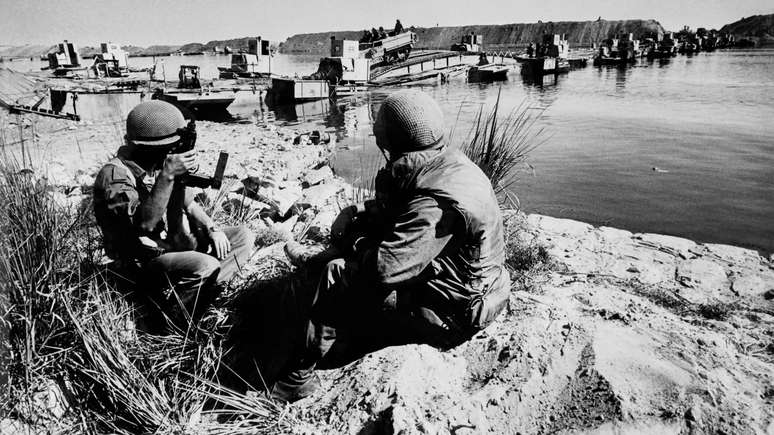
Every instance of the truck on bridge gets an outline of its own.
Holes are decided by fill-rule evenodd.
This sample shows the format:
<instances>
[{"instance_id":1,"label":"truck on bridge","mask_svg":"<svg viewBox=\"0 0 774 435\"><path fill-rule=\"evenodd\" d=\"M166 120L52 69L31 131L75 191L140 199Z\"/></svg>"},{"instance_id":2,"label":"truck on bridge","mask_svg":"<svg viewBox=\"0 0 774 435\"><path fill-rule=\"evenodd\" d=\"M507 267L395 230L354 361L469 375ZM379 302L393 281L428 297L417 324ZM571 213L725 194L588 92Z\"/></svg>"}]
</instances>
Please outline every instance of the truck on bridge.
<instances>
[{"instance_id":1,"label":"truck on bridge","mask_svg":"<svg viewBox=\"0 0 774 435\"><path fill-rule=\"evenodd\" d=\"M402 33L372 42L362 42L358 44L359 56L371 60L372 67L375 67L402 61L408 58L414 45L417 40L417 35L413 32L407 31Z\"/></svg>"}]
</instances>

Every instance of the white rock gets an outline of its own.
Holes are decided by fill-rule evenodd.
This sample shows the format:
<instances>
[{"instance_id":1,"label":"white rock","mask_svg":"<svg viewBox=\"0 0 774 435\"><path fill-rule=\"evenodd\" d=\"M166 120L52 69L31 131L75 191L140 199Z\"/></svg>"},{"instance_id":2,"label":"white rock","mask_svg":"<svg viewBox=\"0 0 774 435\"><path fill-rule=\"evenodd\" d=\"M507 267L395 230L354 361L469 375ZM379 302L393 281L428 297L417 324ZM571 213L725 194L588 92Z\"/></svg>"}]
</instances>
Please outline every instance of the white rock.
<instances>
[{"instance_id":1,"label":"white rock","mask_svg":"<svg viewBox=\"0 0 774 435\"><path fill-rule=\"evenodd\" d=\"M49 165L47 169L44 177L48 180L48 184L54 186L71 186L74 182L71 175L65 167L65 166L60 163L54 162Z\"/></svg>"},{"instance_id":2,"label":"white rock","mask_svg":"<svg viewBox=\"0 0 774 435\"><path fill-rule=\"evenodd\" d=\"M690 253L690 251L696 248L696 243L687 239L671 236L659 234L643 233L645 234L635 234L634 239L638 241L639 244L656 249L664 250L674 255L679 255L685 258L687 258Z\"/></svg>"},{"instance_id":3,"label":"white rock","mask_svg":"<svg viewBox=\"0 0 774 435\"><path fill-rule=\"evenodd\" d=\"M285 240L292 240L292 232L294 227L298 220L298 216L295 215L283 222L274 223L271 228L273 229L285 235L286 235Z\"/></svg>"},{"instance_id":4,"label":"white rock","mask_svg":"<svg viewBox=\"0 0 774 435\"><path fill-rule=\"evenodd\" d=\"M716 298L721 290L727 286L727 278L724 269L718 264L708 260L702 259L684 260L678 264L676 274L676 280L687 289L681 289L680 294L693 303L706 303Z\"/></svg>"},{"instance_id":5,"label":"white rock","mask_svg":"<svg viewBox=\"0 0 774 435\"><path fill-rule=\"evenodd\" d=\"M725 261L739 265L749 262L760 262L760 257L757 251L734 246L721 244L705 244L704 247L712 254Z\"/></svg>"},{"instance_id":6,"label":"white rock","mask_svg":"<svg viewBox=\"0 0 774 435\"><path fill-rule=\"evenodd\" d=\"M321 240L328 236L333 222L338 214L330 210L326 210L316 215L309 227L307 231L307 237L308 237L314 240Z\"/></svg>"},{"instance_id":7,"label":"white rock","mask_svg":"<svg viewBox=\"0 0 774 435\"><path fill-rule=\"evenodd\" d=\"M596 229L599 236L607 242L617 241L623 239L631 239L633 235L630 231L609 227L603 226Z\"/></svg>"},{"instance_id":8,"label":"white rock","mask_svg":"<svg viewBox=\"0 0 774 435\"><path fill-rule=\"evenodd\" d=\"M306 185L311 187L326 181L330 179L334 176L332 169L327 165L317 169L310 170L303 176L303 181Z\"/></svg>"},{"instance_id":9,"label":"white rock","mask_svg":"<svg viewBox=\"0 0 774 435\"><path fill-rule=\"evenodd\" d=\"M533 214L528 217L528 222L536 224L535 226L552 233L578 237L583 235L592 230L593 226L583 222L567 219L559 219L548 216L536 215Z\"/></svg>"},{"instance_id":10,"label":"white rock","mask_svg":"<svg viewBox=\"0 0 774 435\"><path fill-rule=\"evenodd\" d=\"M651 262L634 260L618 260L609 266L609 270L612 275L622 279L633 279L646 284L656 284L667 280L667 276L664 271L666 267L662 265L655 264Z\"/></svg>"},{"instance_id":11,"label":"white rock","mask_svg":"<svg viewBox=\"0 0 774 435\"><path fill-rule=\"evenodd\" d=\"M740 296L743 297L760 297L767 289L767 283L758 275L745 275L735 279L732 284L732 290Z\"/></svg>"},{"instance_id":12,"label":"white rock","mask_svg":"<svg viewBox=\"0 0 774 435\"><path fill-rule=\"evenodd\" d=\"M75 181L77 185L81 186L81 188L85 188L92 189L95 181L95 177L91 175L85 174L80 174L75 177Z\"/></svg>"},{"instance_id":13,"label":"white rock","mask_svg":"<svg viewBox=\"0 0 774 435\"><path fill-rule=\"evenodd\" d=\"M316 208L320 208L326 204L342 190L342 186L338 184L321 184L303 190L303 197L302 202Z\"/></svg>"},{"instance_id":14,"label":"white rock","mask_svg":"<svg viewBox=\"0 0 774 435\"><path fill-rule=\"evenodd\" d=\"M258 193L257 196L260 200L272 206L280 217L286 216L291 208L301 197L301 193L293 189L271 189L261 188Z\"/></svg>"}]
</instances>

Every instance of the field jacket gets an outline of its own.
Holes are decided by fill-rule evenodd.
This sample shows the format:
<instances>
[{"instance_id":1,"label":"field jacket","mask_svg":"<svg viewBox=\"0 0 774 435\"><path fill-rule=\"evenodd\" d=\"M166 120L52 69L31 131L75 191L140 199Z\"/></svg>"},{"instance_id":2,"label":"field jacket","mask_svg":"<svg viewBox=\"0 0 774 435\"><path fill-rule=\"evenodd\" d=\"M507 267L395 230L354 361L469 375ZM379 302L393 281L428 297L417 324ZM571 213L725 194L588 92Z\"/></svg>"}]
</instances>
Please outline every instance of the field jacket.
<instances>
[{"instance_id":1,"label":"field jacket","mask_svg":"<svg viewBox=\"0 0 774 435\"><path fill-rule=\"evenodd\" d=\"M505 247L502 217L498 203L489 180L478 167L459 151L442 147L441 149L408 153L395 160L380 172L377 178L377 196L384 205L384 230L377 245L364 253L363 264L364 270L373 271L373 278L379 286L404 290L423 305L450 316L450 320L466 330L476 331L488 325L507 303L510 287L510 278L505 266Z\"/></svg>"}]
</instances>

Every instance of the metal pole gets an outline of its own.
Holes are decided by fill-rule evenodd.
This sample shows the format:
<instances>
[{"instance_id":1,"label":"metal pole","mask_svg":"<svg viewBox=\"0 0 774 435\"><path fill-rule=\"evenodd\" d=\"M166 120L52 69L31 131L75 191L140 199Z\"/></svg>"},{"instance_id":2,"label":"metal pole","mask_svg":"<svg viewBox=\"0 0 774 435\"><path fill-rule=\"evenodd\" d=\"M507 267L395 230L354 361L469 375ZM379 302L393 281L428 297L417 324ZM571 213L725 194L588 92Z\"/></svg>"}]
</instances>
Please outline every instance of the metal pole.
<instances>
[{"instance_id":1,"label":"metal pole","mask_svg":"<svg viewBox=\"0 0 774 435\"><path fill-rule=\"evenodd\" d=\"M19 135L21 147L22 155L22 166L26 165L26 150L23 135L23 127L22 123L21 114L17 114L17 124L19 128Z\"/></svg>"}]
</instances>

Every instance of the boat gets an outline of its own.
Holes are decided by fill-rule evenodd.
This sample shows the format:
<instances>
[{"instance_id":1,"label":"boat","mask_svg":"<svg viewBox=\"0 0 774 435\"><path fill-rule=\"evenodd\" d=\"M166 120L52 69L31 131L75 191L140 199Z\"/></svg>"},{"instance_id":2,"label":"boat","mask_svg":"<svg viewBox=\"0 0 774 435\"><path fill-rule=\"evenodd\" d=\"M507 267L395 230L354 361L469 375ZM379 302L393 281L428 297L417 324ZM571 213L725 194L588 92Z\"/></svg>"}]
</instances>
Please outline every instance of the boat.
<instances>
[{"instance_id":1,"label":"boat","mask_svg":"<svg viewBox=\"0 0 774 435\"><path fill-rule=\"evenodd\" d=\"M58 44L55 51L47 54L48 66L41 67L41 70L51 70L54 77L65 77L75 75L78 73L87 71L87 67L82 64L78 48L74 43L65 40Z\"/></svg>"},{"instance_id":2,"label":"boat","mask_svg":"<svg viewBox=\"0 0 774 435\"><path fill-rule=\"evenodd\" d=\"M177 89L171 90L159 88L153 93L152 98L168 102L173 104L180 108L198 113L205 112L223 112L236 98L236 93L233 91L221 90L215 90L202 88L199 76L199 66L193 65L180 65L179 78Z\"/></svg>"},{"instance_id":3,"label":"boat","mask_svg":"<svg viewBox=\"0 0 774 435\"><path fill-rule=\"evenodd\" d=\"M576 57L574 58L568 58L567 61L570 68L582 68L586 67L588 63L588 59L584 57Z\"/></svg>"},{"instance_id":4,"label":"boat","mask_svg":"<svg viewBox=\"0 0 774 435\"><path fill-rule=\"evenodd\" d=\"M248 39L248 48L247 52L231 53L231 63L229 67L218 67L220 79L247 78L265 78L271 76L272 70L272 54L270 50L270 42L259 37Z\"/></svg>"},{"instance_id":5,"label":"boat","mask_svg":"<svg viewBox=\"0 0 774 435\"><path fill-rule=\"evenodd\" d=\"M656 42L652 50L647 53L647 59L661 59L673 57L677 55L677 42L674 40L672 32L665 34L661 39Z\"/></svg>"},{"instance_id":6,"label":"boat","mask_svg":"<svg viewBox=\"0 0 774 435\"><path fill-rule=\"evenodd\" d=\"M526 60L527 61L522 62L521 71L522 75L529 76L537 76L567 73L570 69L570 63L566 58L546 57L539 57Z\"/></svg>"},{"instance_id":7,"label":"boat","mask_svg":"<svg viewBox=\"0 0 774 435\"><path fill-rule=\"evenodd\" d=\"M634 41L632 33L622 35L620 38L613 38L605 40L600 46L597 55L592 63L596 66L620 66L634 63L639 52L639 41Z\"/></svg>"},{"instance_id":8,"label":"boat","mask_svg":"<svg viewBox=\"0 0 774 435\"><path fill-rule=\"evenodd\" d=\"M569 49L569 44L565 38L558 34L548 34L543 36L541 43L538 43L534 51L528 50L531 55L521 56L517 59L521 64L521 72L523 76L537 76L566 73L570 70L570 63L568 59Z\"/></svg>"},{"instance_id":9,"label":"boat","mask_svg":"<svg viewBox=\"0 0 774 435\"><path fill-rule=\"evenodd\" d=\"M151 98L168 102L180 107L196 112L207 111L224 111L236 98L236 94L231 91L185 90L163 91L159 92L155 92Z\"/></svg>"},{"instance_id":10,"label":"boat","mask_svg":"<svg viewBox=\"0 0 774 435\"><path fill-rule=\"evenodd\" d=\"M272 77L271 81L270 98L277 102L290 101L304 102L305 101L312 101L329 98L331 95L331 89L327 80L294 78L290 77Z\"/></svg>"},{"instance_id":11,"label":"boat","mask_svg":"<svg viewBox=\"0 0 774 435\"><path fill-rule=\"evenodd\" d=\"M467 77L469 82L485 82L502 81L507 80L507 74L510 68L504 64L486 64L488 65L474 66L468 70Z\"/></svg>"},{"instance_id":12,"label":"boat","mask_svg":"<svg viewBox=\"0 0 774 435\"><path fill-rule=\"evenodd\" d=\"M271 98L276 102L287 102L294 101L298 102L319 100L337 96L347 96L366 91L370 75L371 60L364 57L364 53L359 51L359 42L350 40L337 40L331 37L330 57L321 58L316 72L300 78L296 77L271 77Z\"/></svg>"}]
</instances>

